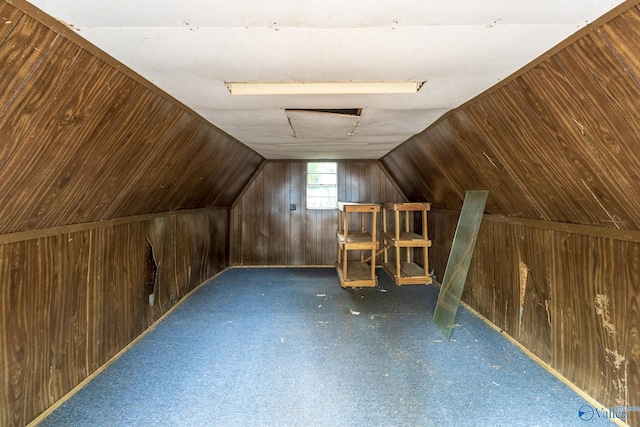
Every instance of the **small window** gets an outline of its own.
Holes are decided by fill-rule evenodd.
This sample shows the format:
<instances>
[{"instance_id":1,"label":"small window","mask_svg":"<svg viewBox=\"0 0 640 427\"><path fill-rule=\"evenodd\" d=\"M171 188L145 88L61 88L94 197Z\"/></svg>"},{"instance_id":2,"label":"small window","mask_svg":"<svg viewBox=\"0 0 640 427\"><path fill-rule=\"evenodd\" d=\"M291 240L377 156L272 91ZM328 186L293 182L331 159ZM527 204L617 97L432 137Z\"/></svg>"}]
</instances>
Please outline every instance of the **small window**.
<instances>
[{"instance_id":1,"label":"small window","mask_svg":"<svg viewBox=\"0 0 640 427\"><path fill-rule=\"evenodd\" d=\"M337 162L309 162L307 165L307 209L335 209L337 201Z\"/></svg>"}]
</instances>

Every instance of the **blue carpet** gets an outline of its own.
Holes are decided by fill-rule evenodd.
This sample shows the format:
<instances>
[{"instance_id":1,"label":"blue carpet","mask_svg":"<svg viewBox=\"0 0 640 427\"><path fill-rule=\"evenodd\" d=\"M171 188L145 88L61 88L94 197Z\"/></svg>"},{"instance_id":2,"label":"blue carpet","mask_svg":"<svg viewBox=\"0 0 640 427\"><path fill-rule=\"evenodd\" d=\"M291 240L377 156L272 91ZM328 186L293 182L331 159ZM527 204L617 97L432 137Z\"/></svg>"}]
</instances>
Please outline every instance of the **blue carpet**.
<instances>
[{"instance_id":1,"label":"blue carpet","mask_svg":"<svg viewBox=\"0 0 640 427\"><path fill-rule=\"evenodd\" d=\"M602 420L581 421L577 410L588 403L522 353L517 347L461 306L450 342L445 341L432 320L438 289L435 285L396 287L382 270L378 270L380 288L341 290L334 268L300 268L296 269L230 269L197 290L150 333L40 424L44 426L465 426L543 426L604 424Z\"/></svg>"}]
</instances>

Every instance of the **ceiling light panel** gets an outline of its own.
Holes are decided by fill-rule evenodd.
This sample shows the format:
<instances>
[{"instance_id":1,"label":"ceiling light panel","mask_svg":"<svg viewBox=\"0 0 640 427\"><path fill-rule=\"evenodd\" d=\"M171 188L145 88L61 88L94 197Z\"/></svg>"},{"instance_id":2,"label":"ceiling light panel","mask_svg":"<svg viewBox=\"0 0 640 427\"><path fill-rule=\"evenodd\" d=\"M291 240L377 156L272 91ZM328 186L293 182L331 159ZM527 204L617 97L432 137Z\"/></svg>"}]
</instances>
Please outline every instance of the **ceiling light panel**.
<instances>
[{"instance_id":1,"label":"ceiling light panel","mask_svg":"<svg viewBox=\"0 0 640 427\"><path fill-rule=\"evenodd\" d=\"M383 82L224 82L232 95L317 95L356 94L406 94L417 93L424 83L424 81L396 81L394 82L387 81Z\"/></svg>"}]
</instances>

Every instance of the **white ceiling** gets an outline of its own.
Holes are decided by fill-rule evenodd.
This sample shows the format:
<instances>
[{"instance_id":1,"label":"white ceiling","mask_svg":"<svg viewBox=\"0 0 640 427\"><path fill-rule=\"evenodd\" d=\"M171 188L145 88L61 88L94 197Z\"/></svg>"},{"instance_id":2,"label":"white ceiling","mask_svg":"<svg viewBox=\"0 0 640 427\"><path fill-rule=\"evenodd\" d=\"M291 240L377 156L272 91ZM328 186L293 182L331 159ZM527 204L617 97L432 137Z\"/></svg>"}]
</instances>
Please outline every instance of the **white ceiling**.
<instances>
[{"instance_id":1,"label":"white ceiling","mask_svg":"<svg viewBox=\"0 0 640 427\"><path fill-rule=\"evenodd\" d=\"M499 82L623 1L619 0L401 0L328 0L316 1L290 0L170 0L28 0L34 5L70 26L82 36L200 114L204 118L269 159L378 159L446 113ZM232 96L223 82L227 81L397 81L426 80L418 94L385 95L278 95ZM362 108L360 118L317 113L287 113L285 109L338 109ZM294 132L293 124L304 131Z\"/></svg>"}]
</instances>

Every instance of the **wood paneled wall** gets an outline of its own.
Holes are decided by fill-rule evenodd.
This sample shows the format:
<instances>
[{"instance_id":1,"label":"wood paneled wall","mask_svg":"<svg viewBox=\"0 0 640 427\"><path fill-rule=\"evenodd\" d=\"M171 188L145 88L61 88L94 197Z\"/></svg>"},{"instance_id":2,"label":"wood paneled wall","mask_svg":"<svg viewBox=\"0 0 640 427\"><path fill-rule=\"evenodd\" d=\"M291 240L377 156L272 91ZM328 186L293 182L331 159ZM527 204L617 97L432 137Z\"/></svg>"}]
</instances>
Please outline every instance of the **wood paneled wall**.
<instances>
[{"instance_id":1,"label":"wood paneled wall","mask_svg":"<svg viewBox=\"0 0 640 427\"><path fill-rule=\"evenodd\" d=\"M335 234L337 227L337 210L306 210L306 161L268 161L236 202L231 210L232 220L231 248L233 265L334 265L337 258ZM338 166L338 199L342 201L379 203L404 201L404 197L376 161L339 161ZM296 204L297 210L289 210L291 204Z\"/></svg>"},{"instance_id":2,"label":"wood paneled wall","mask_svg":"<svg viewBox=\"0 0 640 427\"><path fill-rule=\"evenodd\" d=\"M0 223L0 361L0 426L25 425L121 350L195 286L229 265L229 208L264 159L121 65L25 2L0 2ZM148 294L154 291L155 305L149 307ZM154 284L152 270L157 267Z\"/></svg>"},{"instance_id":3,"label":"wood paneled wall","mask_svg":"<svg viewBox=\"0 0 640 427\"><path fill-rule=\"evenodd\" d=\"M441 280L458 218L447 210L459 211L467 190L486 189L491 191L483 220L463 300L601 403L608 406L640 404L640 239L637 234L640 229L640 140L640 11L635 5L512 80L455 111L381 159L410 201L432 201L430 263ZM640 413L629 414L629 425L640 425Z\"/></svg>"},{"instance_id":4,"label":"wood paneled wall","mask_svg":"<svg viewBox=\"0 0 640 427\"><path fill-rule=\"evenodd\" d=\"M0 30L0 191L0 234L152 213L212 206L230 206L263 160L261 156L214 127L163 94L112 65L113 59L95 55L4 0L0 5L0 15L4 20Z\"/></svg>"},{"instance_id":5,"label":"wood paneled wall","mask_svg":"<svg viewBox=\"0 0 640 427\"><path fill-rule=\"evenodd\" d=\"M229 218L229 209L210 209L158 216L154 218L86 229L45 237L0 244L0 360L4 361L0 366L0 426L19 426L27 424L125 347L194 287L228 266L227 254ZM150 287L148 282L149 244L153 250L153 257L156 267L155 286ZM155 305L149 306L149 292L155 295Z\"/></svg>"},{"instance_id":6,"label":"wood paneled wall","mask_svg":"<svg viewBox=\"0 0 640 427\"><path fill-rule=\"evenodd\" d=\"M526 222L485 215L481 227L463 297L464 301L588 394L607 406L636 406L640 399L640 241L624 240L587 234L582 230L569 226L566 231L544 228L544 222L533 225ZM458 212L436 210L431 213L431 229L433 241L430 263L441 280L446 266L450 244L458 219ZM640 425L640 414L629 413L629 425Z\"/></svg>"},{"instance_id":7,"label":"wood paneled wall","mask_svg":"<svg viewBox=\"0 0 640 427\"><path fill-rule=\"evenodd\" d=\"M424 132L414 137L381 160L410 200L430 200L439 208L460 210L465 192L470 189L486 189L490 191L486 212L499 215L626 229L640 229L640 188L637 184L640 180L640 108L637 101L640 97L640 12L634 7L564 49L516 79L450 115Z\"/></svg>"}]
</instances>

